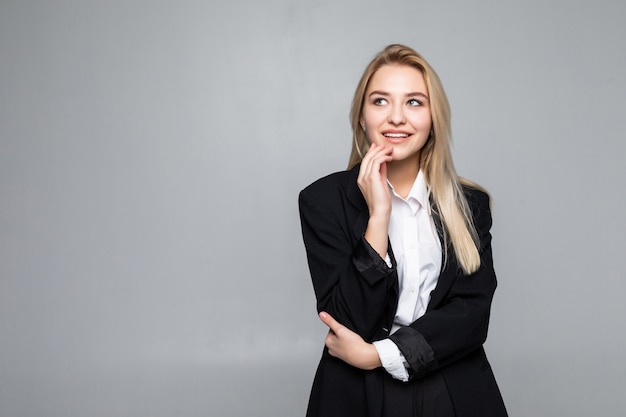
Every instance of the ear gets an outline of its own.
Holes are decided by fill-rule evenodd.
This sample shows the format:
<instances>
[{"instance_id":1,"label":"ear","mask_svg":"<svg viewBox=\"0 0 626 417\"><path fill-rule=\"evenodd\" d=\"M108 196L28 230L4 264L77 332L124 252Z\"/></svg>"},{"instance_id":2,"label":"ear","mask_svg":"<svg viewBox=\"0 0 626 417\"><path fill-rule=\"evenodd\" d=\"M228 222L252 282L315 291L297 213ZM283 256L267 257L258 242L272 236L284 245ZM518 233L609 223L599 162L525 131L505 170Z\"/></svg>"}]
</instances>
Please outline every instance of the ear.
<instances>
[{"instance_id":1,"label":"ear","mask_svg":"<svg viewBox=\"0 0 626 417\"><path fill-rule=\"evenodd\" d=\"M360 117L359 122L361 127L364 131L366 130L365 127L365 123L363 117Z\"/></svg>"}]
</instances>

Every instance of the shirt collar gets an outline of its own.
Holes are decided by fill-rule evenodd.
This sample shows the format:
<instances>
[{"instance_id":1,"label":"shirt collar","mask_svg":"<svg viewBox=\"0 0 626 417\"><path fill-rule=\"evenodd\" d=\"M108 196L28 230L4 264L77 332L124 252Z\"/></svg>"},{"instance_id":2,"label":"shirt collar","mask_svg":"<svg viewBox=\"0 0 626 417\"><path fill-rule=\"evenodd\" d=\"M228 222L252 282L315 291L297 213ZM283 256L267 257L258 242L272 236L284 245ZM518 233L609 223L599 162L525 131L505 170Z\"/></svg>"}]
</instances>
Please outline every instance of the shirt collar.
<instances>
[{"instance_id":1,"label":"shirt collar","mask_svg":"<svg viewBox=\"0 0 626 417\"><path fill-rule=\"evenodd\" d=\"M431 209L429 199L429 194L428 190L423 173L420 169L416 178L405 200L413 208L414 205L411 200L427 210L430 217L431 213ZM391 183L388 183L393 193L396 197L401 198L395 191ZM417 206L413 211L416 212L417 210Z\"/></svg>"}]
</instances>

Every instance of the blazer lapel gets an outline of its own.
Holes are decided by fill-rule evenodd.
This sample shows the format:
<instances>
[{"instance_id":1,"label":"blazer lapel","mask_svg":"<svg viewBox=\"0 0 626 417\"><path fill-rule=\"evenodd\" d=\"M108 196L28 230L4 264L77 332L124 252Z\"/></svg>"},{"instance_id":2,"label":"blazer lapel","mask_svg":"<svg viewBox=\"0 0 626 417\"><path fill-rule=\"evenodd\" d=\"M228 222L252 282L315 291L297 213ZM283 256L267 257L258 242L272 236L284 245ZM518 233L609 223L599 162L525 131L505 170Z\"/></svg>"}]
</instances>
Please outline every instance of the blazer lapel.
<instances>
[{"instance_id":1,"label":"blazer lapel","mask_svg":"<svg viewBox=\"0 0 626 417\"><path fill-rule=\"evenodd\" d=\"M442 265L436 287L431 293L431 298L428 304L427 311L437 307L444 298L449 289L452 285L457 275L458 267L454 250L451 245L447 244L446 240L444 237L444 230L442 222L436 206L431 198L431 207L434 221L441 244L442 249L448 247L444 252L444 256L442 260Z\"/></svg>"}]
</instances>

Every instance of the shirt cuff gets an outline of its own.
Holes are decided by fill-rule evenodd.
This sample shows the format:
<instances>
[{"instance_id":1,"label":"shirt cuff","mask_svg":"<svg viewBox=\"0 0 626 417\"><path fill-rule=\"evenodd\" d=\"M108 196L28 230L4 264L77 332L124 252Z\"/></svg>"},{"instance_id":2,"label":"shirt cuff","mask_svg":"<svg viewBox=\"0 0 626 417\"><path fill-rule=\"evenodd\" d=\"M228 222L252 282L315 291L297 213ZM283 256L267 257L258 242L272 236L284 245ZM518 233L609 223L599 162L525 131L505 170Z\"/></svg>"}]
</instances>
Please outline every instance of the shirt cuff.
<instances>
[{"instance_id":1,"label":"shirt cuff","mask_svg":"<svg viewBox=\"0 0 626 417\"><path fill-rule=\"evenodd\" d=\"M404 357L394 342L389 339L383 339L383 340L372 342L377 350L381 363L387 372L395 379L406 382L410 379L406 367L408 364Z\"/></svg>"}]
</instances>

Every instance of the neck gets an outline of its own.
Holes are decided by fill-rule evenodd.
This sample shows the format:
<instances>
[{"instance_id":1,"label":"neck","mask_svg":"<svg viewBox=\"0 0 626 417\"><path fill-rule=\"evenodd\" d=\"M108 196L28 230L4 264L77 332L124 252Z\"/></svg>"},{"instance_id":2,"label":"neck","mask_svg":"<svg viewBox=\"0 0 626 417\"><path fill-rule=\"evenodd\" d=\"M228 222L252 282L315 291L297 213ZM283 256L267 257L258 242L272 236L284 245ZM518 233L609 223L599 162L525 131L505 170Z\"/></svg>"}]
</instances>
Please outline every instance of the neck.
<instances>
[{"instance_id":1,"label":"neck","mask_svg":"<svg viewBox=\"0 0 626 417\"><path fill-rule=\"evenodd\" d=\"M387 177L389 181L393 186L396 193L403 198L407 197L414 183L420 169L419 162L419 158L410 158L400 161L392 161L387 164Z\"/></svg>"}]
</instances>

